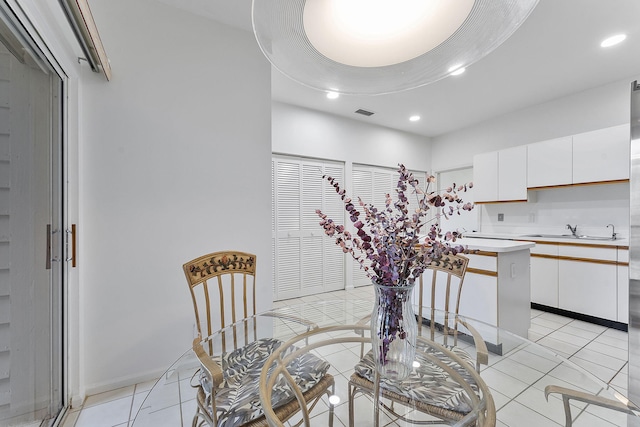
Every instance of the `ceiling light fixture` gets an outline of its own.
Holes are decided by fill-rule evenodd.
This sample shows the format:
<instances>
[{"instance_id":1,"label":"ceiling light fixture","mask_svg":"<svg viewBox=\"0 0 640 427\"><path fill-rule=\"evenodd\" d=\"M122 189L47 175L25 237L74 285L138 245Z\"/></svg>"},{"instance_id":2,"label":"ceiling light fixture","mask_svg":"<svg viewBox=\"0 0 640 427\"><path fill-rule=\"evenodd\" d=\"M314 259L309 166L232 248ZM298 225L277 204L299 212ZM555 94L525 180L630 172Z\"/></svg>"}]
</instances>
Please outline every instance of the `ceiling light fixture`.
<instances>
[{"instance_id":1,"label":"ceiling light fixture","mask_svg":"<svg viewBox=\"0 0 640 427\"><path fill-rule=\"evenodd\" d=\"M402 0L264 0L253 0L252 9L253 30L260 48L276 69L293 79L307 86L325 91L335 91L348 94L371 95L396 92L426 85L448 76L452 67L460 69L460 64L469 65L482 58L503 43L526 19L537 4L537 0Z\"/></svg>"},{"instance_id":2,"label":"ceiling light fixture","mask_svg":"<svg viewBox=\"0 0 640 427\"><path fill-rule=\"evenodd\" d=\"M619 34L610 37L602 41L600 45L602 47L610 47L616 45L620 43L626 39L626 35L624 34Z\"/></svg>"},{"instance_id":3,"label":"ceiling light fixture","mask_svg":"<svg viewBox=\"0 0 640 427\"><path fill-rule=\"evenodd\" d=\"M413 122L419 121L421 117L418 115L414 115L410 117L409 120Z\"/></svg>"},{"instance_id":4,"label":"ceiling light fixture","mask_svg":"<svg viewBox=\"0 0 640 427\"><path fill-rule=\"evenodd\" d=\"M329 99L337 99L339 97L339 93L334 91L329 91L328 93L327 91L326 97Z\"/></svg>"}]
</instances>

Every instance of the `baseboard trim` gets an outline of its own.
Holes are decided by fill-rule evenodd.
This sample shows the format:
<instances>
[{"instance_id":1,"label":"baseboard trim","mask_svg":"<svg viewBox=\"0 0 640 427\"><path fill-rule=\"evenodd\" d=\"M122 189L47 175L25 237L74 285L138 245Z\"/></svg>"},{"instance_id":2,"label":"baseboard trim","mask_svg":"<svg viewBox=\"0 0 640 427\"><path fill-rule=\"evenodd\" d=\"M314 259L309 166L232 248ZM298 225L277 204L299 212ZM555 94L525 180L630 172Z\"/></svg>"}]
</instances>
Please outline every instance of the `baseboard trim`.
<instances>
[{"instance_id":1,"label":"baseboard trim","mask_svg":"<svg viewBox=\"0 0 640 427\"><path fill-rule=\"evenodd\" d=\"M621 331L628 332L628 324L579 313L531 302L531 308L579 320L603 326Z\"/></svg>"},{"instance_id":2,"label":"baseboard trim","mask_svg":"<svg viewBox=\"0 0 640 427\"><path fill-rule=\"evenodd\" d=\"M88 385L86 388L86 397L106 392L115 390L120 388L132 386L139 383L155 380L161 377L166 370L160 369L145 372L137 375L125 376L117 378L111 381Z\"/></svg>"}]
</instances>

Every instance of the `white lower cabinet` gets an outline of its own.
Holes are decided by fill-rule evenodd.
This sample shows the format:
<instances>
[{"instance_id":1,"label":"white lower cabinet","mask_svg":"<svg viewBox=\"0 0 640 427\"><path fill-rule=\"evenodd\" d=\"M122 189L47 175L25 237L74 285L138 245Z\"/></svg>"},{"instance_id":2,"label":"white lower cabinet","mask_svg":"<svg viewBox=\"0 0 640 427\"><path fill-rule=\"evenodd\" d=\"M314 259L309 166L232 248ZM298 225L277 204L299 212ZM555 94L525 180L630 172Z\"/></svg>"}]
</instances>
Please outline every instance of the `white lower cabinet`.
<instances>
[{"instance_id":1,"label":"white lower cabinet","mask_svg":"<svg viewBox=\"0 0 640 427\"><path fill-rule=\"evenodd\" d=\"M468 254L469 264L464 281L460 303L460 314L482 321L526 338L530 323L530 314L528 309L530 305L530 280L529 249L507 252L486 252L479 254ZM501 343L502 339L498 336L488 341L494 343Z\"/></svg>"},{"instance_id":2,"label":"white lower cabinet","mask_svg":"<svg viewBox=\"0 0 640 427\"><path fill-rule=\"evenodd\" d=\"M531 261L531 301L540 304L551 307L558 308L558 259L537 257L532 254Z\"/></svg>"},{"instance_id":3,"label":"white lower cabinet","mask_svg":"<svg viewBox=\"0 0 640 427\"><path fill-rule=\"evenodd\" d=\"M628 267L629 259L629 250L625 249L619 248L617 252L617 259L618 263L617 270L618 298L618 321L624 323L629 323L629 265Z\"/></svg>"},{"instance_id":4,"label":"white lower cabinet","mask_svg":"<svg viewBox=\"0 0 640 427\"><path fill-rule=\"evenodd\" d=\"M476 274L467 272L465 279L460 304L460 313L469 317L488 323L488 324L498 326L498 278L480 274Z\"/></svg>"},{"instance_id":5,"label":"white lower cabinet","mask_svg":"<svg viewBox=\"0 0 640 427\"><path fill-rule=\"evenodd\" d=\"M551 307L628 324L628 268L625 257L629 252L609 247L590 247L578 245L559 245L540 243L533 248L530 261L531 269L531 302Z\"/></svg>"},{"instance_id":6,"label":"white lower cabinet","mask_svg":"<svg viewBox=\"0 0 640 427\"><path fill-rule=\"evenodd\" d=\"M629 266L620 266L620 264L617 268L618 288L618 314L617 321L628 324L629 320Z\"/></svg>"},{"instance_id":7,"label":"white lower cabinet","mask_svg":"<svg viewBox=\"0 0 640 427\"><path fill-rule=\"evenodd\" d=\"M560 260L558 267L559 292L558 296L559 308L574 312L611 320L617 320L617 269L615 265L581 261Z\"/></svg>"}]
</instances>

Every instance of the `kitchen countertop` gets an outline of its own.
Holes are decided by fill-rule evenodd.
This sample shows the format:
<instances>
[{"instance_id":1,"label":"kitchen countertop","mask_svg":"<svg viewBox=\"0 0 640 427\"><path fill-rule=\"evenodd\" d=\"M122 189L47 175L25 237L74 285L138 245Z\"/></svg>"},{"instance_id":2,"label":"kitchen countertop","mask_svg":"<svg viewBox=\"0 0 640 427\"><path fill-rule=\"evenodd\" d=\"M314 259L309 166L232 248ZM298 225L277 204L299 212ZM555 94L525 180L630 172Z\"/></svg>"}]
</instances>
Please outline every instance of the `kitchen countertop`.
<instances>
[{"instance_id":1,"label":"kitchen countertop","mask_svg":"<svg viewBox=\"0 0 640 427\"><path fill-rule=\"evenodd\" d=\"M512 252L527 249L527 250L535 246L535 242L502 239L482 238L468 238L466 237L461 239L457 239L455 243L468 247L471 250L479 250L491 252Z\"/></svg>"},{"instance_id":2,"label":"kitchen countertop","mask_svg":"<svg viewBox=\"0 0 640 427\"><path fill-rule=\"evenodd\" d=\"M480 240L484 242L488 240L498 240L537 242L562 243L562 244L598 246L610 246L624 248L628 248L629 244L628 239L624 238L613 240L604 240L584 239L553 237L529 237L524 234L536 234L535 232L519 234L495 233L472 232L465 234L464 240Z\"/></svg>"},{"instance_id":3,"label":"kitchen countertop","mask_svg":"<svg viewBox=\"0 0 640 427\"><path fill-rule=\"evenodd\" d=\"M535 246L535 243L531 241L523 241L507 239L493 238L474 238L466 237L458 239L454 242L448 242L453 245L461 245L467 247L471 250L476 250L499 253L504 252L512 252L531 248Z\"/></svg>"}]
</instances>

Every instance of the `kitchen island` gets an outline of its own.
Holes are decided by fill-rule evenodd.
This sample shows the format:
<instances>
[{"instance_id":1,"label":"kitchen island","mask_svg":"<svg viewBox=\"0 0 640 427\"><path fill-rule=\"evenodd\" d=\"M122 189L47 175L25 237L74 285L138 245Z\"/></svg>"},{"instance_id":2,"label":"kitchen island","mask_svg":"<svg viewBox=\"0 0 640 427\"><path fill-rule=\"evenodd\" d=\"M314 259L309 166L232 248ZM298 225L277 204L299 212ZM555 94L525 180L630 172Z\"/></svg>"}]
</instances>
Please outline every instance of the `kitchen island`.
<instances>
[{"instance_id":1,"label":"kitchen island","mask_svg":"<svg viewBox=\"0 0 640 427\"><path fill-rule=\"evenodd\" d=\"M600 237L590 238L573 238L569 236L538 234L524 234L472 233L483 241L490 237L504 241L505 239L533 241L536 245L531 251L531 301L534 308L621 330L627 330L629 298L629 241L625 238Z\"/></svg>"},{"instance_id":2,"label":"kitchen island","mask_svg":"<svg viewBox=\"0 0 640 427\"><path fill-rule=\"evenodd\" d=\"M460 315L467 316L527 338L530 325L530 250L535 246L534 242L476 238L463 238L454 242L468 248L470 253L466 255L470 260L464 282L460 305ZM502 354L502 341L499 336L489 337L482 333L492 351Z\"/></svg>"}]
</instances>

